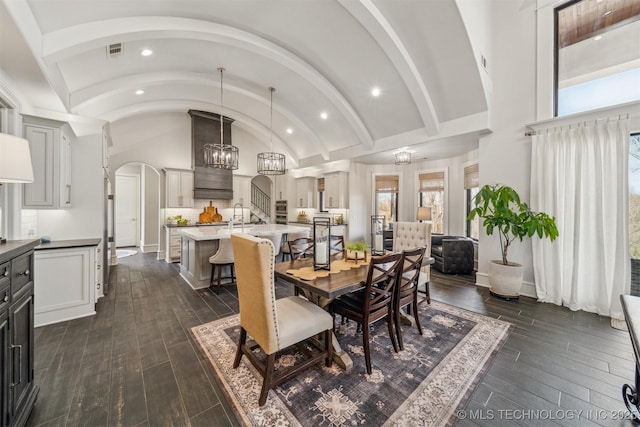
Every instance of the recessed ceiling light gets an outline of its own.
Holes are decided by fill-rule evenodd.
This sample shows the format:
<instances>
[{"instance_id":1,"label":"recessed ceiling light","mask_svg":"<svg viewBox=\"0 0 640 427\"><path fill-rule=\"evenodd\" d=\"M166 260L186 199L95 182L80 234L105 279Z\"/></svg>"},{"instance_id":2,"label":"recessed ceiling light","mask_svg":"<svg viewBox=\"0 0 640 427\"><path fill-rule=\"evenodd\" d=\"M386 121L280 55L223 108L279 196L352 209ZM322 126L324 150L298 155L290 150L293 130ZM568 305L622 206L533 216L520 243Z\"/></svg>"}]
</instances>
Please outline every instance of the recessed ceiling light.
<instances>
[{"instance_id":1,"label":"recessed ceiling light","mask_svg":"<svg viewBox=\"0 0 640 427\"><path fill-rule=\"evenodd\" d=\"M148 56L152 55L153 51L151 49L147 48L140 50L140 55L145 57Z\"/></svg>"},{"instance_id":2,"label":"recessed ceiling light","mask_svg":"<svg viewBox=\"0 0 640 427\"><path fill-rule=\"evenodd\" d=\"M321 112L320 117L324 120L328 119L328 113L326 112Z\"/></svg>"},{"instance_id":3,"label":"recessed ceiling light","mask_svg":"<svg viewBox=\"0 0 640 427\"><path fill-rule=\"evenodd\" d=\"M600 40L604 37L601 35L597 35L599 36L595 36L594 39L596 41Z\"/></svg>"},{"instance_id":4,"label":"recessed ceiling light","mask_svg":"<svg viewBox=\"0 0 640 427\"><path fill-rule=\"evenodd\" d=\"M287 128L286 130L287 134L293 134L293 129L291 128Z\"/></svg>"},{"instance_id":5,"label":"recessed ceiling light","mask_svg":"<svg viewBox=\"0 0 640 427\"><path fill-rule=\"evenodd\" d=\"M136 96L137 95L141 95L145 93L145 91L141 89L139 89L135 91Z\"/></svg>"},{"instance_id":6,"label":"recessed ceiling light","mask_svg":"<svg viewBox=\"0 0 640 427\"><path fill-rule=\"evenodd\" d=\"M374 97L379 97L381 93L381 89L378 87L373 87L371 90L371 95Z\"/></svg>"}]
</instances>

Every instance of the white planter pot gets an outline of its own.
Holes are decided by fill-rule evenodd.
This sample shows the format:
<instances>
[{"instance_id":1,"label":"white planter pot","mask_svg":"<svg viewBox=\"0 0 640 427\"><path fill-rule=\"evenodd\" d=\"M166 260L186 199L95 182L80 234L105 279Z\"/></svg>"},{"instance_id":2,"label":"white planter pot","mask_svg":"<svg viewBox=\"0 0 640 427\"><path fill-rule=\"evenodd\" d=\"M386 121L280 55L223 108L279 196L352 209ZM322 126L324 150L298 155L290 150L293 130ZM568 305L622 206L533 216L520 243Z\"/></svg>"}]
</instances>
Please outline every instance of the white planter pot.
<instances>
[{"instance_id":1,"label":"white planter pot","mask_svg":"<svg viewBox=\"0 0 640 427\"><path fill-rule=\"evenodd\" d=\"M489 267L489 282L491 286L490 289L492 293L505 298L518 298L523 279L523 270L522 265L515 263L510 263L509 265L505 265L499 260L491 260Z\"/></svg>"},{"instance_id":2,"label":"white planter pot","mask_svg":"<svg viewBox=\"0 0 640 427\"><path fill-rule=\"evenodd\" d=\"M366 256L366 252L364 251L357 251L347 250L347 259L351 259L364 260Z\"/></svg>"}]
</instances>

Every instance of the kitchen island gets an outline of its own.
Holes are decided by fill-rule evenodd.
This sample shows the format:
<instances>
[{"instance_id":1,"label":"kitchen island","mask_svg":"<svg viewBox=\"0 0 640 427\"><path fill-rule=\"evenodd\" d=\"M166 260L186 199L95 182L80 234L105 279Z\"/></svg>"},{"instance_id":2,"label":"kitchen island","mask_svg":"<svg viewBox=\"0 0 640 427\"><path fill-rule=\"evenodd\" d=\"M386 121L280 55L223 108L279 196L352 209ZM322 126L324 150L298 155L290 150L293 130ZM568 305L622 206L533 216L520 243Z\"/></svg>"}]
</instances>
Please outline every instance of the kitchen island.
<instances>
[{"instance_id":1,"label":"kitchen island","mask_svg":"<svg viewBox=\"0 0 640 427\"><path fill-rule=\"evenodd\" d=\"M264 224L241 227L236 225L231 232L228 227L195 227L181 228L179 232L181 239L180 276L194 289L200 289L209 287L211 271L211 266L208 260L217 250L219 240L230 238L231 233L245 233L260 237L303 231L304 227L276 224Z\"/></svg>"}]
</instances>

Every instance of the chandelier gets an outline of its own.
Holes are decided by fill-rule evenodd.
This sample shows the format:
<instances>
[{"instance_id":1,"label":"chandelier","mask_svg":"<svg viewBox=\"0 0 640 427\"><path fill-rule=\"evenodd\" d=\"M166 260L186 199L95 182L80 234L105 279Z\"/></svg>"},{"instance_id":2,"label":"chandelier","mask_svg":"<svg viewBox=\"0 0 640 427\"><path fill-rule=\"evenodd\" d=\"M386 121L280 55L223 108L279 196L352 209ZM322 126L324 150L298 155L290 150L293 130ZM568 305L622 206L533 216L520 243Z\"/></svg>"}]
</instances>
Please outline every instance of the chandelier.
<instances>
[{"instance_id":1,"label":"chandelier","mask_svg":"<svg viewBox=\"0 0 640 427\"><path fill-rule=\"evenodd\" d=\"M286 159L284 154L273 152L273 93L276 88L270 87L271 102L270 113L270 152L259 153L257 156L257 173L264 175L282 175L286 173Z\"/></svg>"},{"instance_id":2,"label":"chandelier","mask_svg":"<svg viewBox=\"0 0 640 427\"><path fill-rule=\"evenodd\" d=\"M211 167L221 169L235 170L238 169L238 162L239 152L238 147L228 144L224 144L224 123L223 90L223 76L224 68L221 67L217 69L220 73L220 103L221 107L220 120L220 142L217 144L206 144L203 146L204 152L204 165L207 167Z\"/></svg>"},{"instance_id":3,"label":"chandelier","mask_svg":"<svg viewBox=\"0 0 640 427\"><path fill-rule=\"evenodd\" d=\"M411 162L411 153L406 151L402 151L395 154L395 164L397 165L401 165L410 164Z\"/></svg>"}]
</instances>

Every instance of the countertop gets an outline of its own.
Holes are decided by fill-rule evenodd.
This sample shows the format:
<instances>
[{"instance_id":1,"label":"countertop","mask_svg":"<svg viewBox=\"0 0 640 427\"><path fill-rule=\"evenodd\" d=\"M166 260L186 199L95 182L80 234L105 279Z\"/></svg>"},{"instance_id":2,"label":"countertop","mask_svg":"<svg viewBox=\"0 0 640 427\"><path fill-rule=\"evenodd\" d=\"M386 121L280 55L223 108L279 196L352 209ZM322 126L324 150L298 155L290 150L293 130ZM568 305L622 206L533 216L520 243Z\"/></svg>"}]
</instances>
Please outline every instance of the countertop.
<instances>
[{"instance_id":1,"label":"countertop","mask_svg":"<svg viewBox=\"0 0 640 427\"><path fill-rule=\"evenodd\" d=\"M296 224L313 225L313 221L302 222L300 221L289 221L289 223ZM348 224L346 223L339 224L335 223L331 223L331 226L348 226Z\"/></svg>"},{"instance_id":2,"label":"countertop","mask_svg":"<svg viewBox=\"0 0 640 427\"><path fill-rule=\"evenodd\" d=\"M169 224L164 224L164 228L178 228L201 227L228 227L228 222L220 222L218 223L201 223L203 224L195 223L190 223L185 225ZM257 223L245 223L245 226L249 225L250 226L254 226L259 224ZM236 223L237 227L241 223Z\"/></svg>"},{"instance_id":3,"label":"countertop","mask_svg":"<svg viewBox=\"0 0 640 427\"><path fill-rule=\"evenodd\" d=\"M35 247L35 250L64 249L79 247L96 246L101 242L102 238L92 238L90 239L83 239L63 240L53 241L49 243L43 243Z\"/></svg>"},{"instance_id":4,"label":"countertop","mask_svg":"<svg viewBox=\"0 0 640 427\"><path fill-rule=\"evenodd\" d=\"M229 238L230 234L228 227L220 228L181 227L179 234L191 239L198 241L215 240ZM265 224L261 225L253 225L248 227L245 225L244 233L256 236L263 236L281 233L287 233L303 231L306 229L305 228L297 226L274 224ZM235 233L242 233L241 227L235 227L232 232Z\"/></svg>"},{"instance_id":5,"label":"countertop","mask_svg":"<svg viewBox=\"0 0 640 427\"><path fill-rule=\"evenodd\" d=\"M4 262L13 258L16 256L33 248L40 243L39 239L32 239L28 240L10 240L3 244L0 244L0 263L4 263Z\"/></svg>"}]
</instances>

